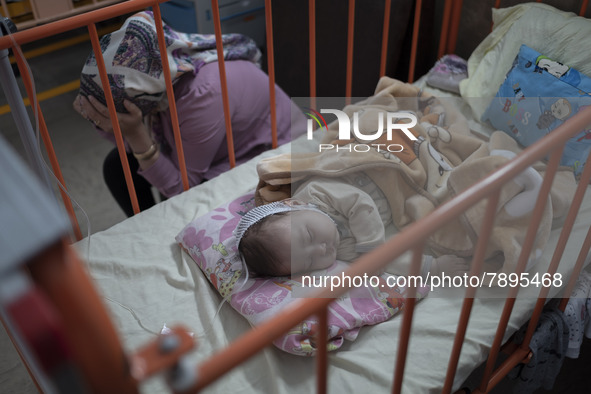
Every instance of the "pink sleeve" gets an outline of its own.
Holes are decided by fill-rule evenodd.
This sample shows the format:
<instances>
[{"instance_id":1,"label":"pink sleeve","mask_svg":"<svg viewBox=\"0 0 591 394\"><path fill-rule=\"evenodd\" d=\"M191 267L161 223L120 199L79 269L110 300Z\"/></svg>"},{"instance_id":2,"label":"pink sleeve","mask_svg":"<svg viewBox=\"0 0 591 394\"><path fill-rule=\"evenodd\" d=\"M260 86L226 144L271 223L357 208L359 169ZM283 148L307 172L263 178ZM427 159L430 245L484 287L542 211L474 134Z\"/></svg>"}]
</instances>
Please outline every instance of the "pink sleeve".
<instances>
[{"instance_id":1,"label":"pink sleeve","mask_svg":"<svg viewBox=\"0 0 591 394\"><path fill-rule=\"evenodd\" d=\"M177 98L177 109L188 176L190 187L199 184L209 169L225 137L225 130L223 106L221 97L214 94L200 93L190 87L182 96ZM171 156L161 154L156 162L149 168L138 172L167 197L181 193L183 188L180 170L176 166L177 159L176 148L173 142ZM165 116L161 117L164 134L169 136L173 135L170 114L167 110Z\"/></svg>"},{"instance_id":2,"label":"pink sleeve","mask_svg":"<svg viewBox=\"0 0 591 394\"><path fill-rule=\"evenodd\" d=\"M164 195L168 197L181 193L183 190L181 175L180 171L174 165L171 161L170 158L162 154L160 155L154 164L145 170L138 170L138 173L144 177ZM190 179L189 181L190 185L194 184Z\"/></svg>"}]
</instances>

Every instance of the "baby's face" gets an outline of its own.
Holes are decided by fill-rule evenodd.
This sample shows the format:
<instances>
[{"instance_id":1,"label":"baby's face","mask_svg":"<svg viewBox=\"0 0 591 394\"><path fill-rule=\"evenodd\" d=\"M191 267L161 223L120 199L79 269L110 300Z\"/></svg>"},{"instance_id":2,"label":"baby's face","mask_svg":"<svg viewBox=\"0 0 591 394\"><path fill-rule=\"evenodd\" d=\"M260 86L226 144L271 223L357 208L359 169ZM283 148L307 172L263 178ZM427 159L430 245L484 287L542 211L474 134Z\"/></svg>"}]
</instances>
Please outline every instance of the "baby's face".
<instances>
[{"instance_id":1,"label":"baby's face","mask_svg":"<svg viewBox=\"0 0 591 394\"><path fill-rule=\"evenodd\" d=\"M292 212L271 223L273 234L277 234L277 242L274 246L281 258L285 263L282 268L282 275L287 275L329 268L335 262L337 249L340 239L335 223L324 214L310 210Z\"/></svg>"}]
</instances>

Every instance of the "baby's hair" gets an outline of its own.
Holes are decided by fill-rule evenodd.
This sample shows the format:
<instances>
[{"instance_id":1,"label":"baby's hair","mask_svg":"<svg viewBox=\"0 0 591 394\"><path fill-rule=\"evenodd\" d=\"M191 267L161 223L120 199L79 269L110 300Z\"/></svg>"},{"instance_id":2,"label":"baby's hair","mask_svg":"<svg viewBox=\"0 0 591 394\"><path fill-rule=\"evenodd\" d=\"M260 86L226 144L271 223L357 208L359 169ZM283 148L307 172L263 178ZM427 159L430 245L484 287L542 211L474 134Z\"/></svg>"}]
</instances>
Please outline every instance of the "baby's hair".
<instances>
[{"instance_id":1,"label":"baby's hair","mask_svg":"<svg viewBox=\"0 0 591 394\"><path fill-rule=\"evenodd\" d=\"M290 213L289 211L275 213L268 216L257 222L248 228L240 241L239 247L239 251L243 257L246 265L251 271L259 276L282 276L278 270L281 264L285 264L280 259L277 252L277 248L273 247L274 235L266 231L269 224Z\"/></svg>"}]
</instances>

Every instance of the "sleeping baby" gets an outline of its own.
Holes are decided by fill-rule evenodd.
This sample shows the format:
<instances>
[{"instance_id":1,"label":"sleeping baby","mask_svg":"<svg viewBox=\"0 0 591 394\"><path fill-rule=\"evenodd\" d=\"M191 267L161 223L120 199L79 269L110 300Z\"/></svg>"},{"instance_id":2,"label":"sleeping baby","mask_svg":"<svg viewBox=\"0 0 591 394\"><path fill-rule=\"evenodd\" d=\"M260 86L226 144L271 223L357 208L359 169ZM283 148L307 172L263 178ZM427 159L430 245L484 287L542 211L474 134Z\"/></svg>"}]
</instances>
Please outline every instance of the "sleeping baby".
<instances>
[{"instance_id":1,"label":"sleeping baby","mask_svg":"<svg viewBox=\"0 0 591 394\"><path fill-rule=\"evenodd\" d=\"M246 213L241 219L235 232L239 250L249 270L258 276L283 276L325 269L331 266L336 260L353 261L361 254L367 252L385 242L385 229L392 221L387 201L380 189L363 172L337 178L313 177L300 184L291 198L259 206ZM435 258L426 254L423 258L422 271L423 277L428 272L435 274L445 273L451 276L462 275L469 269L466 261L456 256L446 255ZM410 264L409 256L403 256L386 267L386 272L403 275L407 275Z\"/></svg>"}]
</instances>

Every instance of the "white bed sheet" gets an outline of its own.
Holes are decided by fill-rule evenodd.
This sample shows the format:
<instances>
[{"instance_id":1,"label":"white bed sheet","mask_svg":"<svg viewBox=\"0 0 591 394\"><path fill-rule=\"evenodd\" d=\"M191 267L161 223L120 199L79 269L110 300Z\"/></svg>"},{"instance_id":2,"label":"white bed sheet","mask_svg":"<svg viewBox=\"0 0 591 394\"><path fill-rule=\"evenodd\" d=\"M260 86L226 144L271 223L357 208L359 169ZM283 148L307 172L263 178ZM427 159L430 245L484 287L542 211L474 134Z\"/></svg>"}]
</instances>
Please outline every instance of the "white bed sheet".
<instances>
[{"instance_id":1,"label":"white bed sheet","mask_svg":"<svg viewBox=\"0 0 591 394\"><path fill-rule=\"evenodd\" d=\"M190 357L195 362L206 359L209 355L225 346L251 328L246 320L225 303L216 315L221 299L194 262L175 242L174 237L188 222L212 209L253 189L258 180L255 168L259 158L288 151L291 146L285 145L164 202L125 221L76 244L81 257L87 261L89 271L103 297L126 349L132 351L151 339L166 325L182 323L197 336L198 348ZM441 296L439 291L419 302L416 306L402 392L407 393L438 393L442 387L463 300L460 296ZM391 388L401 319L400 315L376 326L364 327L356 340L329 354L329 392L383 392ZM204 392L273 393L309 393L315 390L315 360L285 353L271 346L248 362L232 371ZM486 359L505 300L498 299L479 299L475 301L455 380L454 389L458 388L471 372ZM561 264L560 272L566 274L574 263L591 220L591 199L585 199ZM507 337L527 321L539 290L531 287L520 293L529 295L518 299L509 325ZM559 230L554 230L538 269L544 273L558 238ZM166 391L161 380L153 379L142 386L142 392L155 393Z\"/></svg>"}]
</instances>

